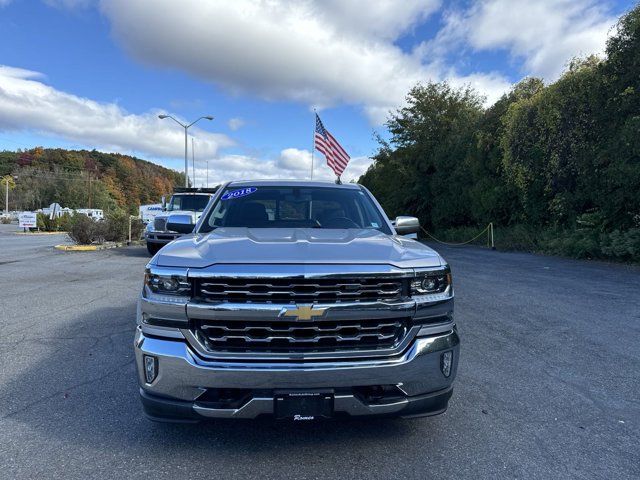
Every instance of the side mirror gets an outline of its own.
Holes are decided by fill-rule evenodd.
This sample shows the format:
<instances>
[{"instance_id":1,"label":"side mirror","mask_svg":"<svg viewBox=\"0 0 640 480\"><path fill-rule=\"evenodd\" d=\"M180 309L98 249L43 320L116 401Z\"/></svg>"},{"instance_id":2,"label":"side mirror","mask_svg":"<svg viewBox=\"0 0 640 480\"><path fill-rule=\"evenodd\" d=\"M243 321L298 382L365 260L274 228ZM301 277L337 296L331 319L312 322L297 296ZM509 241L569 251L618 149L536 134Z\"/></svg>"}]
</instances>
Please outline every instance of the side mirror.
<instances>
[{"instance_id":1,"label":"side mirror","mask_svg":"<svg viewBox=\"0 0 640 480\"><path fill-rule=\"evenodd\" d=\"M192 232L195 226L192 219L191 215L178 214L169 216L166 226L167 230L176 232L178 233L187 234Z\"/></svg>"},{"instance_id":2,"label":"side mirror","mask_svg":"<svg viewBox=\"0 0 640 480\"><path fill-rule=\"evenodd\" d=\"M161 198L162 210L165 211L166 211L166 197L163 195Z\"/></svg>"},{"instance_id":3,"label":"side mirror","mask_svg":"<svg viewBox=\"0 0 640 480\"><path fill-rule=\"evenodd\" d=\"M394 227L398 235L404 235L417 234L420 229L420 224L418 218L409 216L399 216L395 218Z\"/></svg>"}]
</instances>

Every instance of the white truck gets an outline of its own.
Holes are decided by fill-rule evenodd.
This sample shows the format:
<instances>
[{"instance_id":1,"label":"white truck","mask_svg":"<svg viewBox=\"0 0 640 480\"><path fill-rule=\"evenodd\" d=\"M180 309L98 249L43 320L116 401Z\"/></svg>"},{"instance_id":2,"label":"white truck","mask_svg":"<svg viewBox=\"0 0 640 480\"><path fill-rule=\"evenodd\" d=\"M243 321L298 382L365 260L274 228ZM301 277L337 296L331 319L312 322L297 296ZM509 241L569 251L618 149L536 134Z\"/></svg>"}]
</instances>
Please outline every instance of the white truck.
<instances>
[{"instance_id":1,"label":"white truck","mask_svg":"<svg viewBox=\"0 0 640 480\"><path fill-rule=\"evenodd\" d=\"M193 224L197 222L212 196L217 190L217 188L177 188L167 204L164 197L162 197L162 212L156 215L153 220L148 222L144 234L149 254L154 255L165 245L184 234L167 229L167 222L170 216L175 215L183 215L190 216Z\"/></svg>"}]
</instances>

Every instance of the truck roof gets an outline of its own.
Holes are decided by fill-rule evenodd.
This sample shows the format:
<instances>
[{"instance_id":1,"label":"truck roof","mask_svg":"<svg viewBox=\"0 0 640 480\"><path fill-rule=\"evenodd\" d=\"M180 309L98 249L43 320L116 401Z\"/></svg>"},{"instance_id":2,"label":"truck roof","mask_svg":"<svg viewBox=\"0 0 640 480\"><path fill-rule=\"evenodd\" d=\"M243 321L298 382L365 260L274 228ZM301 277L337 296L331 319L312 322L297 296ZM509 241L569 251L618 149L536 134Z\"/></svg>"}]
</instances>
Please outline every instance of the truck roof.
<instances>
[{"instance_id":1,"label":"truck roof","mask_svg":"<svg viewBox=\"0 0 640 480\"><path fill-rule=\"evenodd\" d=\"M356 183L337 184L333 182L323 181L286 180L261 180L253 181L243 180L241 181L233 181L228 183L227 187L240 187L238 188L247 187L273 186L294 187L318 187L333 188L356 189L361 189L360 185Z\"/></svg>"},{"instance_id":2,"label":"truck roof","mask_svg":"<svg viewBox=\"0 0 640 480\"><path fill-rule=\"evenodd\" d=\"M174 194L182 194L186 193L201 194L213 194L218 190L219 186L216 186L211 188L201 187L178 187L174 188Z\"/></svg>"}]
</instances>

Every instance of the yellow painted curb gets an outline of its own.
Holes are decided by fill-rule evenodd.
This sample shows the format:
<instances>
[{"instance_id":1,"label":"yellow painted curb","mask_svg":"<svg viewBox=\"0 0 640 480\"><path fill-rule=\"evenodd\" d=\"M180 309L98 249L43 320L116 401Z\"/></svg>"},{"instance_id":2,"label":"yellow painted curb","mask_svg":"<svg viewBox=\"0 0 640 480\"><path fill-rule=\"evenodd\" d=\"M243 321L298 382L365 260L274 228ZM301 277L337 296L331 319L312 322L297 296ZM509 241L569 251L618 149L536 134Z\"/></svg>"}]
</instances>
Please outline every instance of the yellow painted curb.
<instances>
[{"instance_id":1,"label":"yellow painted curb","mask_svg":"<svg viewBox=\"0 0 640 480\"><path fill-rule=\"evenodd\" d=\"M94 251L98 250L98 246L94 245L55 245L54 248L59 250L68 251Z\"/></svg>"},{"instance_id":2,"label":"yellow painted curb","mask_svg":"<svg viewBox=\"0 0 640 480\"><path fill-rule=\"evenodd\" d=\"M53 246L56 249L66 251L98 251L116 248L120 248L130 246L137 246L142 245L145 241L132 241L130 245L127 245L127 242L110 243L95 245L66 245L62 244Z\"/></svg>"}]
</instances>

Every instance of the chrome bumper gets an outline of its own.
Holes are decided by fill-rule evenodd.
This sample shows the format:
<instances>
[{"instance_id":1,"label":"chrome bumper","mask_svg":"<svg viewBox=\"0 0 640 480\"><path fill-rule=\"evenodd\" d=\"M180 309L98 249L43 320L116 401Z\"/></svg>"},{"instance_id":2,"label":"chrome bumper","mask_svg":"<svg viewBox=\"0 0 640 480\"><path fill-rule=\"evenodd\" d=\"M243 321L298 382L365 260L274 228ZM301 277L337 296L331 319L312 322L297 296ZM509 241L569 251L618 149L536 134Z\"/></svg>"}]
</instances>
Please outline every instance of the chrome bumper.
<instances>
[{"instance_id":1,"label":"chrome bumper","mask_svg":"<svg viewBox=\"0 0 640 480\"><path fill-rule=\"evenodd\" d=\"M395 357L363 360L278 362L216 361L202 358L182 339L162 339L145 335L138 326L135 339L135 353L142 398L147 412L150 416L164 408L168 416L179 415L182 419L195 420L209 417L224 418L253 418L274 413L274 391L280 389L335 389L334 410L336 414L361 415L391 414L402 415L435 414L445 411L456 373L459 355L459 338L455 327L448 332L415 339L404 352ZM253 389L257 393L238 408L213 408L198 402L198 398L209 389ZM367 403L349 391L353 387L377 386L378 385L396 385L405 397L388 402ZM157 376L151 384L145 382L143 360L144 355L153 356L157 362ZM444 376L441 369L441 356L446 351L453 351L453 361L449 378Z\"/></svg>"},{"instance_id":2,"label":"chrome bumper","mask_svg":"<svg viewBox=\"0 0 640 480\"><path fill-rule=\"evenodd\" d=\"M150 232L145 230L144 235L145 240L150 243L162 244L166 244L180 237L182 234L177 233L173 232L162 232L154 231Z\"/></svg>"}]
</instances>

